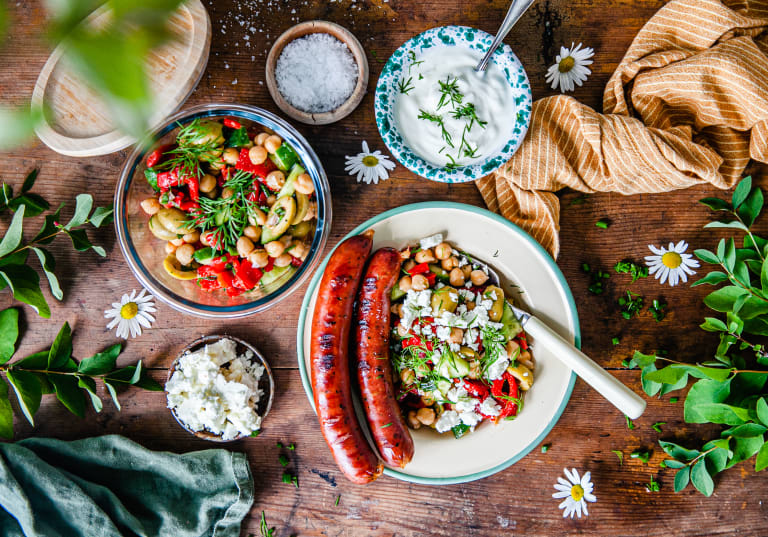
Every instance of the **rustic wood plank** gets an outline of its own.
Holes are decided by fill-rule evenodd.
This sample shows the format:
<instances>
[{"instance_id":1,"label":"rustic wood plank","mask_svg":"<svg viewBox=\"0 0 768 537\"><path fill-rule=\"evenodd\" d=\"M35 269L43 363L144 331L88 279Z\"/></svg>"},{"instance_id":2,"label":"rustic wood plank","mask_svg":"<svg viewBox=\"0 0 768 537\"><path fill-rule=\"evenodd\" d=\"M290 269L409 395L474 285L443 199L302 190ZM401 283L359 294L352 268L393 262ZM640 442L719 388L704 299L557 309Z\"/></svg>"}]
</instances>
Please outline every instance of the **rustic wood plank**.
<instances>
[{"instance_id":1,"label":"rustic wood plank","mask_svg":"<svg viewBox=\"0 0 768 537\"><path fill-rule=\"evenodd\" d=\"M279 536L442 535L610 535L763 536L768 534L768 513L762 503L762 483L747 462L717 477L716 495L708 499L690 490L673 495L671 471L657 469L663 456L656 439L674 439L693 448L717 433L715 428L684 425L681 405L653 399L634 431L627 430L623 417L579 380L567 409L544 443L552 445L545 455L538 449L509 469L479 482L435 488L384 478L364 488L347 483L334 466L296 371L295 331L303 289L274 310L237 322L214 322L181 316L161 304L157 326L140 338L128 342L121 363L143 359L160 381L177 350L199 335L225 331L258 345L276 370L278 392L263 435L227 446L247 453L256 477L257 497L242 534L257 533L262 509ZM344 173L344 155L358 152L362 139L383 150L373 119L373 88L384 61L405 39L434 25L457 23L494 32L507 7L507 0L420 1L390 0L319 2L242 0L238 2L206 2L214 25L210 64L189 103L244 102L278 112L264 85L263 65L272 42L293 23L319 17L348 27L366 47L371 70L370 91L358 109L341 123L325 127L297 126L317 151L331 180L334 216L329 248L366 217L400 205L426 200L449 200L482 205L474 185L441 185L422 180L398 166L391 179L375 186L360 185ZM639 392L638 373L621 369L621 361L637 349L648 351L661 348L686 360L700 359L713 349L714 340L696 328L707 311L700 301L707 289L682 287L670 289L649 278L629 285L629 276L612 274L606 294L597 297L586 291L590 281L580 268L583 261L609 271L620 258L643 259L649 245L685 239L694 247L714 247L715 237L700 228L713 217L695 200L718 192L704 185L686 191L629 197L600 193L575 206L576 193L563 193L560 265L576 297L585 351ZM528 70L536 98L550 94L543 75L557 46L579 40L596 49L594 75L573 95L593 107L601 108L602 88L638 29L662 4L664 0L540 0L506 39ZM75 355L84 357L116 341L106 330L102 310L137 285L118 251L112 228L91 234L108 251L108 258L75 253L62 238L52 245L66 300L52 304L53 320L42 320L24 307L25 335L20 353L36 351L51 342L62 322L69 321L75 329ZM121 394L122 413L107 401L103 412L75 420L48 395L37 417L36 430L19 421L19 439L37 434L69 439L109 433L121 433L151 448L184 451L212 447L181 430L165 407L165 395L129 389ZM32 166L42 168L36 189L54 204L73 201L78 192L90 191L101 205L109 203L127 151L100 158L76 159L58 156L36 141L27 148L0 154L0 177L18 186ZM39 0L11 7L16 22L0 51L0 87L3 103L24 104L48 55L39 35L44 12ZM550 488L565 466L592 471L598 499L586 520L563 520ZM646 314L627 321L616 314L615 299L628 288L650 299L662 297L670 304L669 318L658 324ZM276 441L297 443L290 468L300 477L300 489L282 483ZM628 457L637 448L654 449L650 466ZM660 493L644 492L651 474L663 485ZM0 309L13 304L6 290L1 291ZM602 217L613 222L607 231L593 226ZM660 436L650 428L656 421L667 421ZM621 466L612 449L622 449L626 461ZM0 231L7 227L8 217L0 217Z\"/></svg>"}]
</instances>

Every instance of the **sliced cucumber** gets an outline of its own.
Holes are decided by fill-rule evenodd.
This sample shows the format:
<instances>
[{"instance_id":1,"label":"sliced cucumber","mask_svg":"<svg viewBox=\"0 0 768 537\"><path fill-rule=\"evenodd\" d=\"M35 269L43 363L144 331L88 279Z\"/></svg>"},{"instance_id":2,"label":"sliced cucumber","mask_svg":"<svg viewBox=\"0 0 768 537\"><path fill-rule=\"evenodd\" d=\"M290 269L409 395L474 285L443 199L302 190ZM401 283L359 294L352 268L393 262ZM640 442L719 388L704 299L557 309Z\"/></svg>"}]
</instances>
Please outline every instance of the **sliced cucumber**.
<instances>
[{"instance_id":1,"label":"sliced cucumber","mask_svg":"<svg viewBox=\"0 0 768 537\"><path fill-rule=\"evenodd\" d=\"M436 275L436 279L444 283L449 283L450 278L449 273L440 266L436 264L430 264L429 267L430 271Z\"/></svg>"},{"instance_id":2,"label":"sliced cucumber","mask_svg":"<svg viewBox=\"0 0 768 537\"><path fill-rule=\"evenodd\" d=\"M299 192L295 193L297 207L296 214L292 222L292 225L297 225L301 223L306 216L308 212L309 208L309 197L305 194Z\"/></svg>"},{"instance_id":3,"label":"sliced cucumber","mask_svg":"<svg viewBox=\"0 0 768 537\"><path fill-rule=\"evenodd\" d=\"M157 214L150 217L148 225L151 232L154 236L162 240L169 241L178 238L177 233L171 231L164 227L158 218Z\"/></svg>"},{"instance_id":4,"label":"sliced cucumber","mask_svg":"<svg viewBox=\"0 0 768 537\"><path fill-rule=\"evenodd\" d=\"M298 157L295 152L287 143L283 142L283 144L279 147L275 153L269 156L273 163L281 170L285 172L298 162Z\"/></svg>"},{"instance_id":5,"label":"sliced cucumber","mask_svg":"<svg viewBox=\"0 0 768 537\"><path fill-rule=\"evenodd\" d=\"M306 237L312 230L314 226L308 221L303 221L299 223L290 227L288 231L292 237L302 239Z\"/></svg>"},{"instance_id":6,"label":"sliced cucumber","mask_svg":"<svg viewBox=\"0 0 768 537\"><path fill-rule=\"evenodd\" d=\"M278 199L283 197L292 196L295 191L295 182L299 175L305 173L305 169L301 165L297 163L292 167L290 172L283 186L277 195Z\"/></svg>"},{"instance_id":7,"label":"sliced cucumber","mask_svg":"<svg viewBox=\"0 0 768 537\"><path fill-rule=\"evenodd\" d=\"M277 239L287 231L291 224L296 213L296 204L293 197L280 197L271 208L267 216L267 224L263 227L261 239L261 244L266 244ZM268 225L273 221L275 225Z\"/></svg>"},{"instance_id":8,"label":"sliced cucumber","mask_svg":"<svg viewBox=\"0 0 768 537\"><path fill-rule=\"evenodd\" d=\"M522 332L522 327L509 304L505 299L504 303L502 316L500 321L504 326L501 331L504 336L509 340L513 338L521 332Z\"/></svg>"},{"instance_id":9,"label":"sliced cucumber","mask_svg":"<svg viewBox=\"0 0 768 537\"><path fill-rule=\"evenodd\" d=\"M287 279L295 272L296 268L291 265L284 267L275 267L269 272L264 273L264 274L259 282L260 289L265 293L270 293L277 289Z\"/></svg>"},{"instance_id":10,"label":"sliced cucumber","mask_svg":"<svg viewBox=\"0 0 768 537\"><path fill-rule=\"evenodd\" d=\"M454 353L450 351L446 351L441 357L437 369L439 375L448 378L460 378L466 376L469 372L469 365L468 361L458 356Z\"/></svg>"},{"instance_id":11,"label":"sliced cucumber","mask_svg":"<svg viewBox=\"0 0 768 537\"><path fill-rule=\"evenodd\" d=\"M400 287L398 282L393 287L391 293L390 298L392 302L399 300L401 298L407 294L405 290L404 292Z\"/></svg>"},{"instance_id":12,"label":"sliced cucumber","mask_svg":"<svg viewBox=\"0 0 768 537\"><path fill-rule=\"evenodd\" d=\"M210 264L215 257L217 257L217 252L213 248L209 247L205 247L195 251L193 255L194 260L199 263L205 265Z\"/></svg>"}]
</instances>

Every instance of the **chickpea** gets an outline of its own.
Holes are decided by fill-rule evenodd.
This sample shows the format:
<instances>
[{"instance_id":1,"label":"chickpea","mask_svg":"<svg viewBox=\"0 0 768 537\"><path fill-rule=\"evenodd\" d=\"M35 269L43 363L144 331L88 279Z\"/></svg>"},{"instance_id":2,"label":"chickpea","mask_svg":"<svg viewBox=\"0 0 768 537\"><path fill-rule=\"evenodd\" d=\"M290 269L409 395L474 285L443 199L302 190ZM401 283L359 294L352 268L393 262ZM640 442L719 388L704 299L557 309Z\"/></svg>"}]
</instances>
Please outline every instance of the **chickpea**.
<instances>
[{"instance_id":1,"label":"chickpea","mask_svg":"<svg viewBox=\"0 0 768 537\"><path fill-rule=\"evenodd\" d=\"M177 248L171 241L167 242L165 246L165 250L166 254L171 255L169 254L174 254Z\"/></svg>"},{"instance_id":2,"label":"chickpea","mask_svg":"<svg viewBox=\"0 0 768 537\"><path fill-rule=\"evenodd\" d=\"M304 243L300 242L296 242L298 243L294 243L290 250L291 255L298 258L303 259L307 252L307 249Z\"/></svg>"},{"instance_id":3,"label":"chickpea","mask_svg":"<svg viewBox=\"0 0 768 537\"><path fill-rule=\"evenodd\" d=\"M295 188L297 192L307 195L309 195L313 193L315 189L312 180L311 175L304 173L297 177L295 185Z\"/></svg>"},{"instance_id":4,"label":"chickpea","mask_svg":"<svg viewBox=\"0 0 768 537\"><path fill-rule=\"evenodd\" d=\"M432 263L436 261L436 260L431 249L427 249L419 251L415 254L414 258L417 263Z\"/></svg>"},{"instance_id":5,"label":"chickpea","mask_svg":"<svg viewBox=\"0 0 768 537\"><path fill-rule=\"evenodd\" d=\"M225 163L230 165L234 165L238 162L239 158L239 151L235 148L230 147L223 150L222 159Z\"/></svg>"},{"instance_id":6,"label":"chickpea","mask_svg":"<svg viewBox=\"0 0 768 537\"><path fill-rule=\"evenodd\" d=\"M467 311L471 311L475 309L476 305L477 304L473 301L468 301L464 303L465 307L466 305Z\"/></svg>"},{"instance_id":7,"label":"chickpea","mask_svg":"<svg viewBox=\"0 0 768 537\"><path fill-rule=\"evenodd\" d=\"M270 135L266 132L263 132L259 134L253 139L254 144L256 145L263 146L266 140Z\"/></svg>"},{"instance_id":8,"label":"chickpea","mask_svg":"<svg viewBox=\"0 0 768 537\"><path fill-rule=\"evenodd\" d=\"M461 269L457 268L453 268L449 274L449 282L451 286L458 287L462 287L465 283L465 277L464 273Z\"/></svg>"},{"instance_id":9,"label":"chickpea","mask_svg":"<svg viewBox=\"0 0 768 537\"><path fill-rule=\"evenodd\" d=\"M416 414L416 419L426 426L430 426L435 422L436 418L435 411L431 408L420 408Z\"/></svg>"},{"instance_id":10,"label":"chickpea","mask_svg":"<svg viewBox=\"0 0 768 537\"><path fill-rule=\"evenodd\" d=\"M143 200L140 204L141 208L149 215L154 215L162 208L159 202L156 198L148 198Z\"/></svg>"},{"instance_id":11,"label":"chickpea","mask_svg":"<svg viewBox=\"0 0 768 537\"><path fill-rule=\"evenodd\" d=\"M417 274L419 275L414 275L411 279L411 288L415 291L423 291L429 287L429 282L426 277L422 274Z\"/></svg>"},{"instance_id":12,"label":"chickpea","mask_svg":"<svg viewBox=\"0 0 768 537\"><path fill-rule=\"evenodd\" d=\"M401 371L400 376L401 381L405 385L409 385L414 383L416 379L415 373L411 368L406 368Z\"/></svg>"},{"instance_id":13,"label":"chickpea","mask_svg":"<svg viewBox=\"0 0 768 537\"><path fill-rule=\"evenodd\" d=\"M486 273L481 270L473 270L470 275L471 280L473 285L478 286L482 285L488 281L489 277Z\"/></svg>"},{"instance_id":14,"label":"chickpea","mask_svg":"<svg viewBox=\"0 0 768 537\"><path fill-rule=\"evenodd\" d=\"M202 195L210 199L215 199L217 198L219 193L217 188L213 188L211 191L207 192L203 192Z\"/></svg>"},{"instance_id":15,"label":"chickpea","mask_svg":"<svg viewBox=\"0 0 768 537\"><path fill-rule=\"evenodd\" d=\"M317 202L310 202L309 205L307 213L303 219L302 221L309 221L317 217Z\"/></svg>"},{"instance_id":16,"label":"chickpea","mask_svg":"<svg viewBox=\"0 0 768 537\"><path fill-rule=\"evenodd\" d=\"M211 162L209 162L210 173L214 175L218 175L220 173L221 169L225 167L226 163L221 159L219 160L215 160Z\"/></svg>"},{"instance_id":17,"label":"chickpea","mask_svg":"<svg viewBox=\"0 0 768 537\"><path fill-rule=\"evenodd\" d=\"M275 203L277 201L277 197L275 195L271 195L267 197L267 205L270 207L272 207Z\"/></svg>"},{"instance_id":18,"label":"chickpea","mask_svg":"<svg viewBox=\"0 0 768 537\"><path fill-rule=\"evenodd\" d=\"M274 170L268 174L265 180L267 187L274 191L277 191L281 189L285 183L285 175L282 171L278 170Z\"/></svg>"},{"instance_id":19,"label":"chickpea","mask_svg":"<svg viewBox=\"0 0 768 537\"><path fill-rule=\"evenodd\" d=\"M411 251L410 247L409 247L400 251L400 256L401 260L405 261L409 259L411 255Z\"/></svg>"},{"instance_id":20,"label":"chickpea","mask_svg":"<svg viewBox=\"0 0 768 537\"><path fill-rule=\"evenodd\" d=\"M266 250L262 249L258 249L251 252L248 256L248 260L254 267L258 268L262 268L266 266L269 262L270 257Z\"/></svg>"},{"instance_id":21,"label":"chickpea","mask_svg":"<svg viewBox=\"0 0 768 537\"><path fill-rule=\"evenodd\" d=\"M455 256L451 256L451 257L442 260L441 263L442 268L449 271L453 269L458 267L458 260Z\"/></svg>"},{"instance_id":22,"label":"chickpea","mask_svg":"<svg viewBox=\"0 0 768 537\"><path fill-rule=\"evenodd\" d=\"M191 244L183 244L176 249L175 255L180 264L185 266L191 264L195 250Z\"/></svg>"},{"instance_id":23,"label":"chickpea","mask_svg":"<svg viewBox=\"0 0 768 537\"><path fill-rule=\"evenodd\" d=\"M415 429L419 429L422 424L417 418L417 411L412 410L408 412L407 419L408 424L411 428Z\"/></svg>"},{"instance_id":24,"label":"chickpea","mask_svg":"<svg viewBox=\"0 0 768 537\"><path fill-rule=\"evenodd\" d=\"M287 250L290 245L291 245L293 241L293 237L292 237L288 234L283 234L278 240L282 242L285 246Z\"/></svg>"},{"instance_id":25,"label":"chickpea","mask_svg":"<svg viewBox=\"0 0 768 537\"><path fill-rule=\"evenodd\" d=\"M397 333L401 338L405 338L408 334L410 330L401 324L398 324L396 328Z\"/></svg>"},{"instance_id":26,"label":"chickpea","mask_svg":"<svg viewBox=\"0 0 768 537\"><path fill-rule=\"evenodd\" d=\"M234 196L235 192L232 188L228 187L224 187L222 191L221 196L223 199L228 199Z\"/></svg>"},{"instance_id":27,"label":"chickpea","mask_svg":"<svg viewBox=\"0 0 768 537\"><path fill-rule=\"evenodd\" d=\"M401 290L406 292L412 288L412 278L409 276L404 276L399 280L398 285Z\"/></svg>"},{"instance_id":28,"label":"chickpea","mask_svg":"<svg viewBox=\"0 0 768 537\"><path fill-rule=\"evenodd\" d=\"M413 259L409 259L404 263L403 268L406 272L410 271L414 266L415 268L416 263Z\"/></svg>"},{"instance_id":29,"label":"chickpea","mask_svg":"<svg viewBox=\"0 0 768 537\"><path fill-rule=\"evenodd\" d=\"M459 268L462 270L462 271L466 279L470 278L470 277L472 270L471 265L467 264Z\"/></svg>"},{"instance_id":30,"label":"chickpea","mask_svg":"<svg viewBox=\"0 0 768 537\"><path fill-rule=\"evenodd\" d=\"M204 246L212 246L215 244L216 240L214 232L210 231L201 234L200 241Z\"/></svg>"},{"instance_id":31,"label":"chickpea","mask_svg":"<svg viewBox=\"0 0 768 537\"><path fill-rule=\"evenodd\" d=\"M292 256L288 253L283 253L275 259L274 265L277 267L286 267L290 265L292 261Z\"/></svg>"},{"instance_id":32,"label":"chickpea","mask_svg":"<svg viewBox=\"0 0 768 537\"><path fill-rule=\"evenodd\" d=\"M514 340L510 340L507 344L505 348L507 354L509 358L516 359L520 356L520 347L518 343Z\"/></svg>"},{"instance_id":33,"label":"chickpea","mask_svg":"<svg viewBox=\"0 0 768 537\"><path fill-rule=\"evenodd\" d=\"M421 396L421 400L424 405L428 407L434 405L436 401L434 395L432 394L426 394Z\"/></svg>"},{"instance_id":34,"label":"chickpea","mask_svg":"<svg viewBox=\"0 0 768 537\"><path fill-rule=\"evenodd\" d=\"M399 317L402 317L402 308L403 308L402 304L396 304L392 306L391 306L390 310L391 312Z\"/></svg>"},{"instance_id":35,"label":"chickpea","mask_svg":"<svg viewBox=\"0 0 768 537\"><path fill-rule=\"evenodd\" d=\"M246 236L242 236L237 240L236 247L239 257L247 257L255 248L254 244L251 239Z\"/></svg>"},{"instance_id":36,"label":"chickpea","mask_svg":"<svg viewBox=\"0 0 768 537\"><path fill-rule=\"evenodd\" d=\"M521 353L518 359L519 362L527 367L531 370L535 369L535 362L532 355L530 351L526 350Z\"/></svg>"},{"instance_id":37,"label":"chickpea","mask_svg":"<svg viewBox=\"0 0 768 537\"><path fill-rule=\"evenodd\" d=\"M264 148L270 153L274 154L278 150L282 144L282 140L279 136L275 135L270 135L264 140L263 144Z\"/></svg>"},{"instance_id":38,"label":"chickpea","mask_svg":"<svg viewBox=\"0 0 768 537\"><path fill-rule=\"evenodd\" d=\"M469 370L468 374L469 378L474 379L480 379L482 372L480 361L476 360L471 360L469 363Z\"/></svg>"},{"instance_id":39,"label":"chickpea","mask_svg":"<svg viewBox=\"0 0 768 537\"><path fill-rule=\"evenodd\" d=\"M450 332L449 341L451 343L457 344L461 344L463 340L464 335L464 331L460 328L453 327Z\"/></svg>"},{"instance_id":40,"label":"chickpea","mask_svg":"<svg viewBox=\"0 0 768 537\"><path fill-rule=\"evenodd\" d=\"M436 258L440 260L444 260L450 258L452 254L452 249L450 245L444 242L442 242L435 247L434 253Z\"/></svg>"},{"instance_id":41,"label":"chickpea","mask_svg":"<svg viewBox=\"0 0 768 537\"><path fill-rule=\"evenodd\" d=\"M176 239L172 239L170 242L175 246L178 247L185 243L184 242L183 238L179 238L177 237Z\"/></svg>"},{"instance_id":42,"label":"chickpea","mask_svg":"<svg viewBox=\"0 0 768 537\"><path fill-rule=\"evenodd\" d=\"M267 216L265 212L257 208L253 208L251 214L249 214L248 219L249 223L254 226L258 225L263 226L267 220Z\"/></svg>"},{"instance_id":43,"label":"chickpea","mask_svg":"<svg viewBox=\"0 0 768 537\"><path fill-rule=\"evenodd\" d=\"M253 225L249 225L244 228L243 232L245 237L246 237L253 241L258 241L261 235L261 228Z\"/></svg>"},{"instance_id":44,"label":"chickpea","mask_svg":"<svg viewBox=\"0 0 768 537\"><path fill-rule=\"evenodd\" d=\"M277 241L272 241L266 244L264 247L270 257L276 258L283 254L285 249L285 245L280 241L276 240Z\"/></svg>"},{"instance_id":45,"label":"chickpea","mask_svg":"<svg viewBox=\"0 0 768 537\"><path fill-rule=\"evenodd\" d=\"M194 244L198 242L200 238L200 233L197 231L192 231L189 233L185 234L182 238L185 243Z\"/></svg>"},{"instance_id":46,"label":"chickpea","mask_svg":"<svg viewBox=\"0 0 768 537\"><path fill-rule=\"evenodd\" d=\"M422 363L422 364L417 365L415 369L416 373L419 378L423 377L430 373L430 367L426 363Z\"/></svg>"},{"instance_id":47,"label":"chickpea","mask_svg":"<svg viewBox=\"0 0 768 537\"><path fill-rule=\"evenodd\" d=\"M202 193L208 193L216 189L217 184L217 180L213 175L209 174L205 174L200 180L199 184L199 188Z\"/></svg>"},{"instance_id":48,"label":"chickpea","mask_svg":"<svg viewBox=\"0 0 768 537\"><path fill-rule=\"evenodd\" d=\"M253 165L259 165L264 163L268 157L268 152L262 145L256 145L249 149L249 157Z\"/></svg>"}]
</instances>

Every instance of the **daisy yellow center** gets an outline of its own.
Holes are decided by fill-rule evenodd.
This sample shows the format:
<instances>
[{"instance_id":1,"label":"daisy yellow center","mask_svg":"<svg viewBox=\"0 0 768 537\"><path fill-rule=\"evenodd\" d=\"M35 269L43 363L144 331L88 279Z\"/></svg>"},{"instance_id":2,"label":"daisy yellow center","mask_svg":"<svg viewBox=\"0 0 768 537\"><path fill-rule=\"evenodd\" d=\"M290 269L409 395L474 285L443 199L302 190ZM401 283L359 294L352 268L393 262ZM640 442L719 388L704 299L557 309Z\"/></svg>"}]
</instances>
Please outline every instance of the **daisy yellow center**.
<instances>
[{"instance_id":1,"label":"daisy yellow center","mask_svg":"<svg viewBox=\"0 0 768 537\"><path fill-rule=\"evenodd\" d=\"M573 69L575 65L575 59L571 56L567 56L561 60L558 65L558 69L560 73L566 73Z\"/></svg>"},{"instance_id":2,"label":"daisy yellow center","mask_svg":"<svg viewBox=\"0 0 768 537\"><path fill-rule=\"evenodd\" d=\"M671 251L673 252L668 252L662 255L661 262L667 267L671 269L678 268L682 263L682 258L679 253Z\"/></svg>"},{"instance_id":3,"label":"daisy yellow center","mask_svg":"<svg viewBox=\"0 0 768 537\"><path fill-rule=\"evenodd\" d=\"M372 155L368 155L364 157L363 156L362 163L367 167L373 167L378 166L379 162L378 158Z\"/></svg>"},{"instance_id":4,"label":"daisy yellow center","mask_svg":"<svg viewBox=\"0 0 768 537\"><path fill-rule=\"evenodd\" d=\"M570 493L573 500L577 502L581 500L584 496L584 490L582 486L578 484L571 486L571 490Z\"/></svg>"},{"instance_id":5,"label":"daisy yellow center","mask_svg":"<svg viewBox=\"0 0 768 537\"><path fill-rule=\"evenodd\" d=\"M134 318L138 313L138 305L134 302L128 302L122 306L120 310L120 314L123 319L129 320Z\"/></svg>"}]
</instances>

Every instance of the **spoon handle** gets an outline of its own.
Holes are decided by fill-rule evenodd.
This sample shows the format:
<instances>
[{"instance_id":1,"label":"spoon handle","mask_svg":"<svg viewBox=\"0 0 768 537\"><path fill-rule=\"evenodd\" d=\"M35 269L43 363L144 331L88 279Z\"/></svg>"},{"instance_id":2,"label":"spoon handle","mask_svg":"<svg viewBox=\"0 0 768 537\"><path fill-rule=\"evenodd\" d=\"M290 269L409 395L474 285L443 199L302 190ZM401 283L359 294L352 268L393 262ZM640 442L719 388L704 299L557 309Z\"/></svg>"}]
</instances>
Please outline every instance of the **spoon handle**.
<instances>
[{"instance_id":1,"label":"spoon handle","mask_svg":"<svg viewBox=\"0 0 768 537\"><path fill-rule=\"evenodd\" d=\"M475 69L478 73L485 70L492 55L512 28L532 4L535 0L513 0L503 21L488 51Z\"/></svg>"},{"instance_id":2,"label":"spoon handle","mask_svg":"<svg viewBox=\"0 0 768 537\"><path fill-rule=\"evenodd\" d=\"M646 401L583 353L577 349L535 316L531 316L524 324L526 332L534 338L541 346L550 350L553 354L617 408L632 419L636 419L642 415L646 407Z\"/></svg>"}]
</instances>

